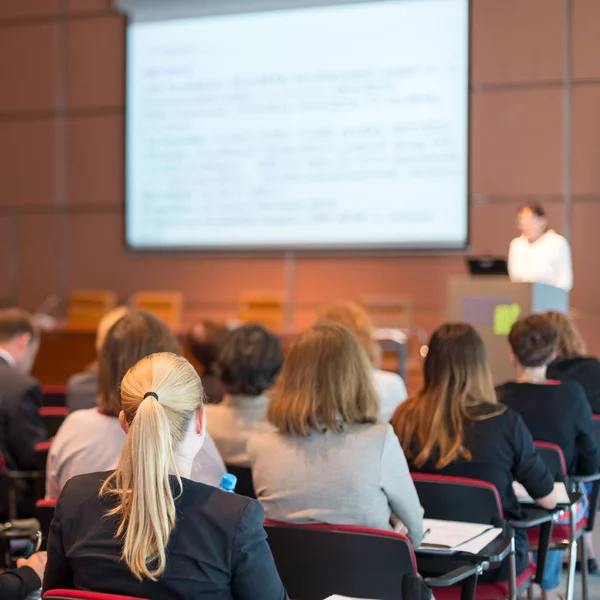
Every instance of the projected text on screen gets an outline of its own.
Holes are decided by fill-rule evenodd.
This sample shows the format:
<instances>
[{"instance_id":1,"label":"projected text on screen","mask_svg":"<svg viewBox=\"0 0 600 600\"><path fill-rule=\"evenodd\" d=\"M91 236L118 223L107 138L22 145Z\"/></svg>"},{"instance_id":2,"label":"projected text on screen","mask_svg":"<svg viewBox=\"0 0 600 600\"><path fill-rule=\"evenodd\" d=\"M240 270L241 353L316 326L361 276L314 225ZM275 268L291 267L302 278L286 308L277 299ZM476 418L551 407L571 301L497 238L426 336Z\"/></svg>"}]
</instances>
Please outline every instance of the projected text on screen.
<instances>
[{"instance_id":1,"label":"projected text on screen","mask_svg":"<svg viewBox=\"0 0 600 600\"><path fill-rule=\"evenodd\" d=\"M139 248L314 248L463 247L467 239L468 151L468 0L427 0L365 3L132 24L128 31L126 221L128 245Z\"/></svg>"}]
</instances>

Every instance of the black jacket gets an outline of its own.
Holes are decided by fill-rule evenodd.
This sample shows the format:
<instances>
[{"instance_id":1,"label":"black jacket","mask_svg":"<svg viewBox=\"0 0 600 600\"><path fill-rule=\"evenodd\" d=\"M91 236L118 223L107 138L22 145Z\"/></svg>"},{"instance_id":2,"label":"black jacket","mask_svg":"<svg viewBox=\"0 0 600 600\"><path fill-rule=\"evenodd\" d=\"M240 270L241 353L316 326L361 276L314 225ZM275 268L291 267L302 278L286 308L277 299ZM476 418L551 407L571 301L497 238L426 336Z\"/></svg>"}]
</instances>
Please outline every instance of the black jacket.
<instances>
[{"instance_id":1,"label":"black jacket","mask_svg":"<svg viewBox=\"0 0 600 600\"><path fill-rule=\"evenodd\" d=\"M209 598L213 600L286 600L287 596L276 569L263 526L264 514L261 504L246 497L224 492L213 487L183 479L183 491L176 501L177 521L167 547L167 569L156 583L149 580L138 581L121 558L121 543L113 538L118 524L115 517L106 517L107 511L115 506L114 496L99 497L99 489L109 473L95 473L75 477L66 484L59 498L48 541L48 560L43 587L45 591L58 588L67 588L147 598L154 600L190 600L196 598ZM173 477L171 483L173 491L179 491Z\"/></svg>"},{"instance_id":2,"label":"black jacket","mask_svg":"<svg viewBox=\"0 0 600 600\"><path fill-rule=\"evenodd\" d=\"M34 570L27 565L18 569L7 571L0 575L0 598L3 600L24 600L34 591L41 587L41 582L38 576Z\"/></svg>"},{"instance_id":3,"label":"black jacket","mask_svg":"<svg viewBox=\"0 0 600 600\"><path fill-rule=\"evenodd\" d=\"M580 384L584 390L593 414L600 414L600 362L597 358L589 356L584 356L567 359L558 360L550 364L547 371L547 378L563 381L572 380Z\"/></svg>"},{"instance_id":4,"label":"black jacket","mask_svg":"<svg viewBox=\"0 0 600 600\"><path fill-rule=\"evenodd\" d=\"M4 359L0 358L0 448L7 468L13 470L37 470L35 447L37 443L47 440L47 432L39 412L43 402L42 392L36 380L11 367Z\"/></svg>"},{"instance_id":5,"label":"black jacket","mask_svg":"<svg viewBox=\"0 0 600 600\"><path fill-rule=\"evenodd\" d=\"M588 475L596 473L599 465L598 450L592 418L592 413L582 387L574 381L566 381L561 383L551 384L544 384L508 382L497 388L497 399L519 413L530 431L534 440L553 443L562 449L569 474Z\"/></svg>"}]
</instances>

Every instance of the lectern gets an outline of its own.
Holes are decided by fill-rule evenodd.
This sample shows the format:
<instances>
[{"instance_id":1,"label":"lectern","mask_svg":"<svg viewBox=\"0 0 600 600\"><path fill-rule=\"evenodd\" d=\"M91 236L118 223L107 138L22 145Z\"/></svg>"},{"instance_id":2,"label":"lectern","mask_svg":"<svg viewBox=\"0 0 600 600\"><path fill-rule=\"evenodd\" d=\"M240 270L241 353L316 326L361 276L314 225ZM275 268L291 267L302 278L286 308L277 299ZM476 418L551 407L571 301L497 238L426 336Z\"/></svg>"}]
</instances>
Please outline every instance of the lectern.
<instances>
[{"instance_id":1,"label":"lectern","mask_svg":"<svg viewBox=\"0 0 600 600\"><path fill-rule=\"evenodd\" d=\"M448 285L448 319L453 322L460 321L469 323L475 327L485 343L495 383L499 383L514 378L515 369L510 360L507 337L512 325L519 317L548 310L568 312L568 293L561 289L539 283L513 283L506 277L488 276L468 278L462 277L450 278Z\"/></svg>"}]
</instances>

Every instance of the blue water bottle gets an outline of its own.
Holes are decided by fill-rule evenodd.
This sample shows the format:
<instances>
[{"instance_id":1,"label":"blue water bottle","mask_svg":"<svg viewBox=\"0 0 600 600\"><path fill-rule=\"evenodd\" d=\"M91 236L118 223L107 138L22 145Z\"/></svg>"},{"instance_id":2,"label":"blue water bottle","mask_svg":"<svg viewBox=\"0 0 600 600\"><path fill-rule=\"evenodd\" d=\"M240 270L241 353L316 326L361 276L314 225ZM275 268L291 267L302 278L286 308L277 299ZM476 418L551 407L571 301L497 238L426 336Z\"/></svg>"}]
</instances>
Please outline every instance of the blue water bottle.
<instances>
[{"instance_id":1,"label":"blue water bottle","mask_svg":"<svg viewBox=\"0 0 600 600\"><path fill-rule=\"evenodd\" d=\"M227 473L222 476L220 485L220 489L226 492L233 493L235 489L237 482L237 477L232 474Z\"/></svg>"}]
</instances>

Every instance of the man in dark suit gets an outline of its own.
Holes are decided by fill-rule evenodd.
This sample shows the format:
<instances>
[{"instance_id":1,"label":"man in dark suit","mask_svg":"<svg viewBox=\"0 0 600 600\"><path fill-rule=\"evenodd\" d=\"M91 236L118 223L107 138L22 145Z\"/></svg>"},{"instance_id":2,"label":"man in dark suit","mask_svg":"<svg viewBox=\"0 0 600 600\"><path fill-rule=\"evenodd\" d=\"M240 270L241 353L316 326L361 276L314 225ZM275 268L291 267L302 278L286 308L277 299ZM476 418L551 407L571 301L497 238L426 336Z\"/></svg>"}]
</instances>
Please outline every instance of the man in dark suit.
<instances>
[{"instance_id":1,"label":"man in dark suit","mask_svg":"<svg viewBox=\"0 0 600 600\"><path fill-rule=\"evenodd\" d=\"M39 335L29 314L19 309L0 310L0 449L6 468L10 470L31 471L37 468L36 461L35 444L47 440L47 432L39 412L43 401L41 389L38 382L29 375L35 360L39 346ZM34 499L25 492L20 508L24 516L32 511L31 503Z\"/></svg>"}]
</instances>

